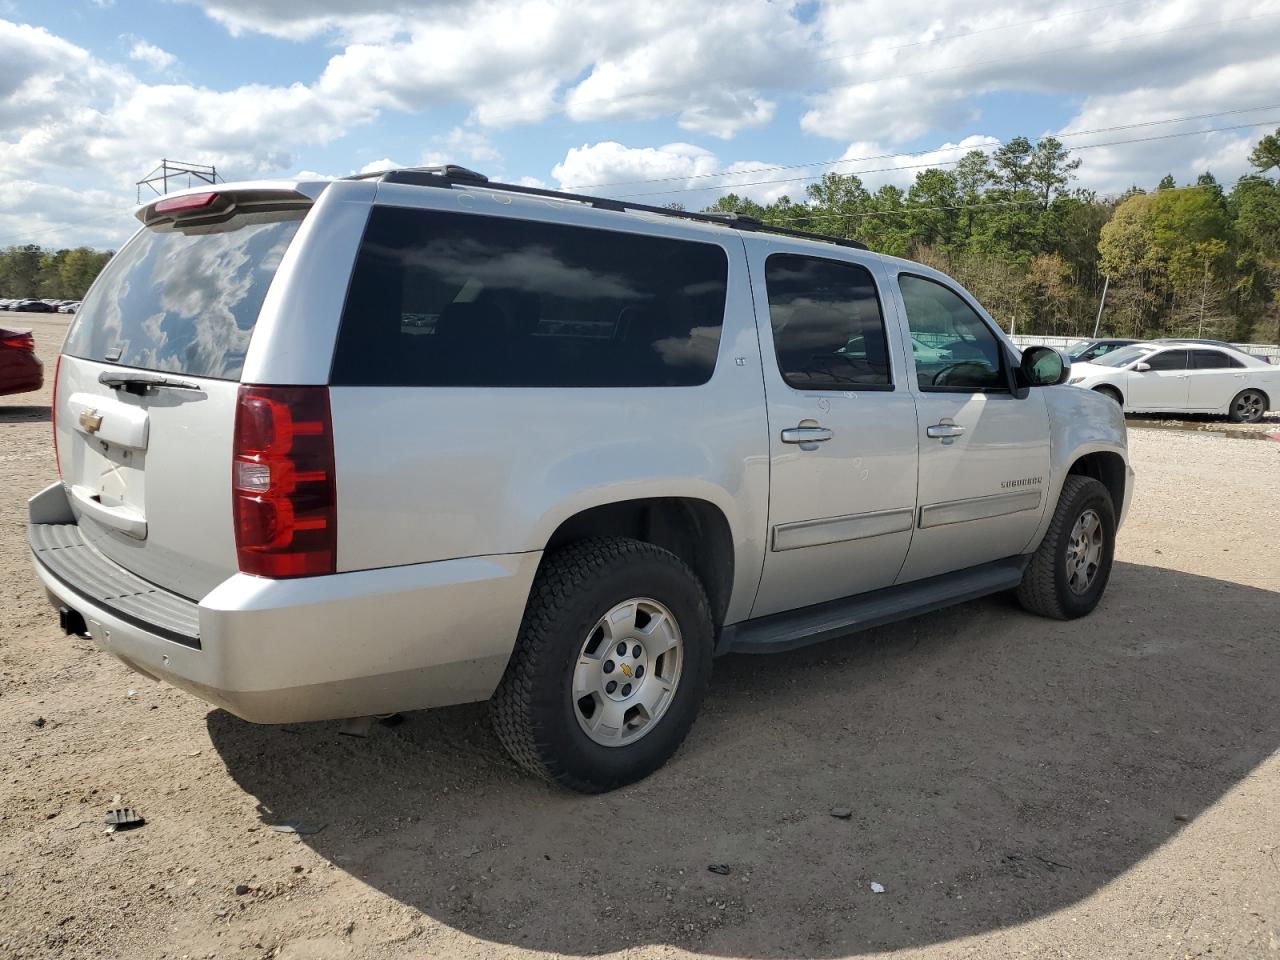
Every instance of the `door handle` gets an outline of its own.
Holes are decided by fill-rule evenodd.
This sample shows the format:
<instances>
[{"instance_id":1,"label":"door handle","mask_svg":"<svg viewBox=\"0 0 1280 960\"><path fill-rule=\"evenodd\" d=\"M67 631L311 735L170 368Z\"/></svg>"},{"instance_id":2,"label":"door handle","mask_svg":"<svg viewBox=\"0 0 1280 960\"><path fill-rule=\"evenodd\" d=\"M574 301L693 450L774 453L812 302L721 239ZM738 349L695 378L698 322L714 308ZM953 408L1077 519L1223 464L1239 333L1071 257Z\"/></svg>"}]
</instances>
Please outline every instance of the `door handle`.
<instances>
[{"instance_id":1,"label":"door handle","mask_svg":"<svg viewBox=\"0 0 1280 960\"><path fill-rule=\"evenodd\" d=\"M781 430L781 442L792 444L806 444L829 441L834 436L831 429L817 426L800 426Z\"/></svg>"},{"instance_id":2,"label":"door handle","mask_svg":"<svg viewBox=\"0 0 1280 960\"><path fill-rule=\"evenodd\" d=\"M949 440L962 435L965 433L965 428L959 424L943 422L935 425L927 426L926 433L928 437L938 439Z\"/></svg>"}]
</instances>

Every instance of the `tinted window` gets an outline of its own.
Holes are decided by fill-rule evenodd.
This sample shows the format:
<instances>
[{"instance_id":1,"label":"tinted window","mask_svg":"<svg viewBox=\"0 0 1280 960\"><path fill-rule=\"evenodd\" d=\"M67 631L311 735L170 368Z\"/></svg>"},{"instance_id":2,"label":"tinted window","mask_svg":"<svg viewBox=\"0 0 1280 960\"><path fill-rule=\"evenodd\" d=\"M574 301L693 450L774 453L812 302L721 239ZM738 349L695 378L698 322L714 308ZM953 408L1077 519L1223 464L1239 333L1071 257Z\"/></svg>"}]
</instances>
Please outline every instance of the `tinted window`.
<instances>
[{"instance_id":1,"label":"tinted window","mask_svg":"<svg viewBox=\"0 0 1280 960\"><path fill-rule=\"evenodd\" d=\"M304 215L297 212L244 215L219 225L185 229L146 229L135 236L108 264L78 312L64 349L73 356L134 367L221 379L238 379L262 303L275 272Z\"/></svg>"},{"instance_id":2,"label":"tinted window","mask_svg":"<svg viewBox=\"0 0 1280 960\"><path fill-rule=\"evenodd\" d=\"M1151 370L1158 371L1185 370L1188 364L1189 352L1184 350L1171 350L1158 353L1146 358L1145 362L1149 365Z\"/></svg>"},{"instance_id":3,"label":"tinted window","mask_svg":"<svg viewBox=\"0 0 1280 960\"><path fill-rule=\"evenodd\" d=\"M777 254L767 257L765 275L773 337L780 371L786 383L798 389L849 389L853 387L886 387L891 385L885 328L874 282L868 270L855 264L787 254Z\"/></svg>"},{"instance_id":4,"label":"tinted window","mask_svg":"<svg viewBox=\"0 0 1280 960\"><path fill-rule=\"evenodd\" d=\"M1118 343L1108 343L1104 344L1099 344L1087 352L1090 359L1099 357L1113 352L1128 344Z\"/></svg>"},{"instance_id":5,"label":"tinted window","mask_svg":"<svg viewBox=\"0 0 1280 960\"><path fill-rule=\"evenodd\" d=\"M332 383L345 385L638 387L695 385L706 382L714 371L726 299L727 257L716 245L505 218L394 208L374 208L358 258L344 311L332 372Z\"/></svg>"},{"instance_id":6,"label":"tinted window","mask_svg":"<svg viewBox=\"0 0 1280 960\"><path fill-rule=\"evenodd\" d=\"M977 313L955 292L935 281L904 274L899 279L913 345L913 355L920 388L925 391L948 390L977 391L1006 390L1008 385L1003 370L1001 345L995 335Z\"/></svg>"},{"instance_id":7,"label":"tinted window","mask_svg":"<svg viewBox=\"0 0 1280 960\"><path fill-rule=\"evenodd\" d=\"M1154 348L1145 344L1136 344L1120 348L1107 355L1092 361L1099 365L1111 367L1122 367L1140 359L1152 352Z\"/></svg>"},{"instance_id":8,"label":"tinted window","mask_svg":"<svg viewBox=\"0 0 1280 960\"><path fill-rule=\"evenodd\" d=\"M1211 350L1197 350L1192 353L1192 368L1201 370L1238 368L1246 366L1237 359L1219 351Z\"/></svg>"}]
</instances>

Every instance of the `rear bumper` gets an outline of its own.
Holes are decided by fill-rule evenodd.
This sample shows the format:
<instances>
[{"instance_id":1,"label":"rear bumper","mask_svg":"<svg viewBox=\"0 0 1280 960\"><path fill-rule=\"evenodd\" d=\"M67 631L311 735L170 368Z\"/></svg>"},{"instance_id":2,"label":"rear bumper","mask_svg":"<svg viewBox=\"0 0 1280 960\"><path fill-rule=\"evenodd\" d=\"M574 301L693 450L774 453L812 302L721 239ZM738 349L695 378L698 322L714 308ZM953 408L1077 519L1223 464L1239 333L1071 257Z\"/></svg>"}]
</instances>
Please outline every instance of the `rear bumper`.
<instances>
[{"instance_id":1,"label":"rear bumper","mask_svg":"<svg viewBox=\"0 0 1280 960\"><path fill-rule=\"evenodd\" d=\"M196 604L149 585L148 604L191 607L196 637L174 636L174 618L158 614L151 623L118 589L112 596L110 584L132 576L82 541L70 546L82 551L72 569L33 549L35 568L54 605L80 613L94 642L136 671L168 682L250 721L271 723L340 718L440 706L487 699L499 681L509 658L540 556L535 553L470 558L290 580L272 580L235 573ZM49 531L35 528L58 523L57 497L66 498L56 483L31 501L32 543L47 541Z\"/></svg>"}]
</instances>

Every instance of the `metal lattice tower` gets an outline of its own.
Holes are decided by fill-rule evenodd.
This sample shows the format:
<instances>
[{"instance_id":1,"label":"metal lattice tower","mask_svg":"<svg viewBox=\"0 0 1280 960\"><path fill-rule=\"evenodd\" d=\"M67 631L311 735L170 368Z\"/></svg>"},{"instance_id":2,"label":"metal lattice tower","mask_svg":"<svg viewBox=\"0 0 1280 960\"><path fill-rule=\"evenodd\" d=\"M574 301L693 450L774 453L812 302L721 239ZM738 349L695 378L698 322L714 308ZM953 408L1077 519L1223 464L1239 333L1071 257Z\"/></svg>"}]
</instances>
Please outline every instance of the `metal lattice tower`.
<instances>
[{"instance_id":1,"label":"metal lattice tower","mask_svg":"<svg viewBox=\"0 0 1280 960\"><path fill-rule=\"evenodd\" d=\"M137 202L140 203L144 186L156 195L163 195L174 189L194 186L198 183L214 184L226 181L218 175L215 167L162 159L161 163L145 177L136 182Z\"/></svg>"}]
</instances>

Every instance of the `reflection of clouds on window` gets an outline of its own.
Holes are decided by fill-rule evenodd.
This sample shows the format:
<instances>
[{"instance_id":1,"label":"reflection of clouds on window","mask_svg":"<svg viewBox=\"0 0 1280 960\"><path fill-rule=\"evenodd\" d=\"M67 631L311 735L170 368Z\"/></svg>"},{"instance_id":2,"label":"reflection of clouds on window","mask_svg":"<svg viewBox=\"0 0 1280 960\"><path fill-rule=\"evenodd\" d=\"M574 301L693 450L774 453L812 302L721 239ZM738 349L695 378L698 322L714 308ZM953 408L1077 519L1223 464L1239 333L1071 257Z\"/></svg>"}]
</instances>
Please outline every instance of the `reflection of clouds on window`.
<instances>
[{"instance_id":1,"label":"reflection of clouds on window","mask_svg":"<svg viewBox=\"0 0 1280 960\"><path fill-rule=\"evenodd\" d=\"M641 300L645 295L635 289L622 276L568 263L550 246L532 244L514 249L491 247L477 240L450 238L433 241L421 247L405 252L386 252L411 268L429 269L448 283L461 287L469 281L487 289L494 288L537 294L553 294L561 298L575 300Z\"/></svg>"},{"instance_id":2,"label":"reflection of clouds on window","mask_svg":"<svg viewBox=\"0 0 1280 960\"><path fill-rule=\"evenodd\" d=\"M653 348L668 366L693 366L711 371L714 367L718 352L721 329L719 326L702 326L693 328L686 337L669 337L657 340L653 344Z\"/></svg>"},{"instance_id":3,"label":"reflection of clouds on window","mask_svg":"<svg viewBox=\"0 0 1280 960\"><path fill-rule=\"evenodd\" d=\"M775 329L780 333L785 330L787 349L799 349L841 346L864 324L850 323L850 318L861 317L860 306L868 301L860 300L816 299L804 297L797 297L781 304L771 304Z\"/></svg>"},{"instance_id":4,"label":"reflection of clouds on window","mask_svg":"<svg viewBox=\"0 0 1280 960\"><path fill-rule=\"evenodd\" d=\"M724 293L724 282L713 278L704 281L688 284L681 288L679 292L686 296L691 297L709 295L720 296Z\"/></svg>"},{"instance_id":5,"label":"reflection of clouds on window","mask_svg":"<svg viewBox=\"0 0 1280 960\"><path fill-rule=\"evenodd\" d=\"M166 315L162 312L156 312L143 321L141 325L143 329L157 347L163 346L167 338L167 334L162 325Z\"/></svg>"},{"instance_id":6,"label":"reflection of clouds on window","mask_svg":"<svg viewBox=\"0 0 1280 960\"><path fill-rule=\"evenodd\" d=\"M70 353L92 359L117 361L123 365L229 379L238 378L265 293L301 220L296 218L260 223L232 223L231 228L187 234L177 231L143 230L112 260L82 311L67 345Z\"/></svg>"}]
</instances>

